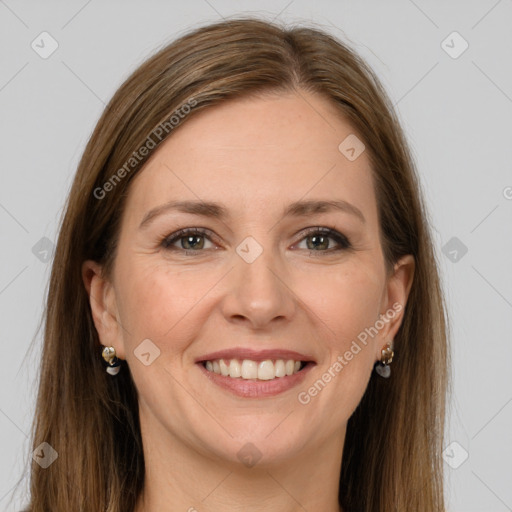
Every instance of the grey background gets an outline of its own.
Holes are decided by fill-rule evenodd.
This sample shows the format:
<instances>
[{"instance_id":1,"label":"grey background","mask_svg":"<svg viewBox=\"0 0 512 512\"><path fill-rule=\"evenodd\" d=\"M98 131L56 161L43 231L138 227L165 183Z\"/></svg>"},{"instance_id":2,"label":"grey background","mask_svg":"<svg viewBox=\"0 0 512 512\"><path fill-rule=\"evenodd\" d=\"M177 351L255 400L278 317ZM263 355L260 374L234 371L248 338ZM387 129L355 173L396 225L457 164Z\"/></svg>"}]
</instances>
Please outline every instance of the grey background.
<instances>
[{"instance_id":1,"label":"grey background","mask_svg":"<svg viewBox=\"0 0 512 512\"><path fill-rule=\"evenodd\" d=\"M193 0L186 2L123 2L119 1L45 2L0 0L0 131L0 212L1 234L0 305L2 317L0 373L0 510L19 510L24 501L20 495L11 496L14 485L32 463L27 437L33 412L41 335L36 336L33 351L27 352L41 316L50 266L48 247L55 241L62 207L83 148L105 104L127 75L151 53L191 28L235 14L253 12L269 20L305 23L312 21L353 46L377 72L395 102L416 160L431 217L449 311L453 348L453 386L445 454L447 496L450 512L512 512L512 268L512 143L512 0L433 2L407 0L350 2L290 0L255 1ZM58 43L58 49L45 60L31 48L46 30ZM456 30L470 46L455 59L464 41L449 35Z\"/></svg>"}]
</instances>

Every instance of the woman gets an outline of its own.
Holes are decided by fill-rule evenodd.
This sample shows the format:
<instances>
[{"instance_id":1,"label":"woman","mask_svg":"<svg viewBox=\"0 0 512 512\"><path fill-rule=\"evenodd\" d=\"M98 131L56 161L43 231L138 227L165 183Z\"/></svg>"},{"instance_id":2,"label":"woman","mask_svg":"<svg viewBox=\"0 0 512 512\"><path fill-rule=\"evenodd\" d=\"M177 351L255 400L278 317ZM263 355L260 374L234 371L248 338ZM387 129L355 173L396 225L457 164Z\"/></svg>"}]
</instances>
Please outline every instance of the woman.
<instances>
[{"instance_id":1,"label":"woman","mask_svg":"<svg viewBox=\"0 0 512 512\"><path fill-rule=\"evenodd\" d=\"M317 28L285 28L255 19L232 19L191 31L142 64L117 91L98 123L82 157L68 200L59 236L49 290L40 386L33 435L30 511L70 511L148 512L168 510L393 511L444 511L442 451L448 359L445 316L435 256L414 165L391 103L373 72L350 48Z\"/></svg>"}]
</instances>

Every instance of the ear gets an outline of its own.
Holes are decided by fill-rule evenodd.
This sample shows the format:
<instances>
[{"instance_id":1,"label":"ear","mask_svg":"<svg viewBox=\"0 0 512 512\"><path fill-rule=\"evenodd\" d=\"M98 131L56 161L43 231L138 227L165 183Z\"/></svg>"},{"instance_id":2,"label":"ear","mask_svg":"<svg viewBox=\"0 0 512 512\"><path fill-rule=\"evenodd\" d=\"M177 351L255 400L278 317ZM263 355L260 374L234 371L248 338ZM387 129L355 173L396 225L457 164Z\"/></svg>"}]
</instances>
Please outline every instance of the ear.
<instances>
[{"instance_id":1,"label":"ear","mask_svg":"<svg viewBox=\"0 0 512 512\"><path fill-rule=\"evenodd\" d=\"M404 317L405 308L413 281L415 266L415 261L413 255L405 255L395 264L393 269L387 279L386 287L384 293L379 317L385 324L379 334L380 339L386 343L393 340L397 333ZM375 347L378 351L377 358L380 359L382 346Z\"/></svg>"},{"instance_id":2,"label":"ear","mask_svg":"<svg viewBox=\"0 0 512 512\"><path fill-rule=\"evenodd\" d=\"M93 320L100 340L101 344L105 346L113 346L116 351L116 356L120 359L126 359L121 325L119 319L115 296L115 290L113 284L104 277L102 267L96 261L88 260L82 264L82 278L89 297Z\"/></svg>"}]
</instances>

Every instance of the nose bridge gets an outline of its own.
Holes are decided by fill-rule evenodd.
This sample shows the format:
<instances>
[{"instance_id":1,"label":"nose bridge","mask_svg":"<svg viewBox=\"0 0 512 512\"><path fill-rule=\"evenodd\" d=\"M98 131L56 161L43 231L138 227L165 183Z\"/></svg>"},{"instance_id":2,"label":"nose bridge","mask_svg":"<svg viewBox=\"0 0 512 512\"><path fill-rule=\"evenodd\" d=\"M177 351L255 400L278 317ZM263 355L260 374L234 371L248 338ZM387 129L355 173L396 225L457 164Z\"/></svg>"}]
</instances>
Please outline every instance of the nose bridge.
<instances>
[{"instance_id":1,"label":"nose bridge","mask_svg":"<svg viewBox=\"0 0 512 512\"><path fill-rule=\"evenodd\" d=\"M265 240L265 247L253 238L248 236L237 248L236 267L231 273L229 289L226 298L224 310L225 315L230 318L239 317L244 317L255 327L263 327L277 318L290 319L294 310L294 304L293 295L286 284L286 274L278 253L271 245L271 234L267 233Z\"/></svg>"}]
</instances>

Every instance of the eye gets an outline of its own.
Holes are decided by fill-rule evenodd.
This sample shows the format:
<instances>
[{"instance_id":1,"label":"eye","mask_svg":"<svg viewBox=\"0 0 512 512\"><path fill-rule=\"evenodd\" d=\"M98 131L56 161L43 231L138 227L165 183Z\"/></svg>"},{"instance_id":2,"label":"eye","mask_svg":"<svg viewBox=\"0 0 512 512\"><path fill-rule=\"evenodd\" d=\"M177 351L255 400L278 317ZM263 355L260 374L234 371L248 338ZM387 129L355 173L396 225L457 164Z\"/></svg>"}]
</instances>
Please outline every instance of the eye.
<instances>
[{"instance_id":1,"label":"eye","mask_svg":"<svg viewBox=\"0 0 512 512\"><path fill-rule=\"evenodd\" d=\"M352 248L350 241L343 235L334 229L323 227L315 227L309 229L300 241L306 241L307 246L305 250L331 253ZM163 238L160 243L161 247L167 250L182 250L189 254L194 252L199 253L204 249L208 249L205 245L205 239L211 243L210 231L202 228L185 228ZM330 248L330 240L334 240L338 247ZM175 245L180 242L181 247Z\"/></svg>"},{"instance_id":2,"label":"eye","mask_svg":"<svg viewBox=\"0 0 512 512\"><path fill-rule=\"evenodd\" d=\"M326 252L330 253L349 249L352 247L350 241L343 235L334 229L322 227L316 227L310 229L306 232L306 236L301 239L301 243L304 240L308 246L304 249L316 252ZM336 241L338 247L333 248L329 248L330 243L329 242L330 239Z\"/></svg>"},{"instance_id":3,"label":"eye","mask_svg":"<svg viewBox=\"0 0 512 512\"><path fill-rule=\"evenodd\" d=\"M207 235L208 230L200 228L184 228L166 237L162 240L160 245L167 250L180 250L199 252L203 249L205 244L204 239L211 240ZM181 247L173 247L178 241L181 241Z\"/></svg>"}]
</instances>

